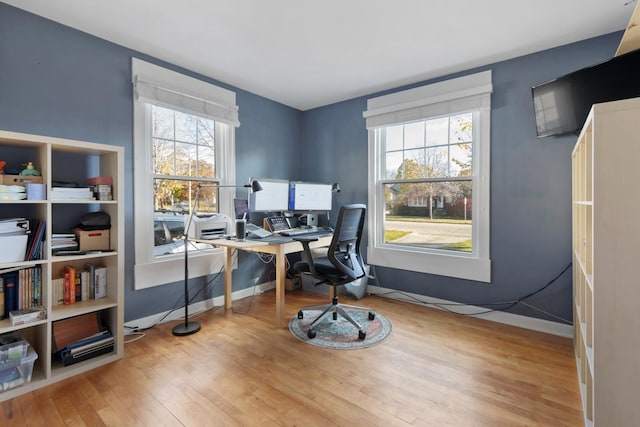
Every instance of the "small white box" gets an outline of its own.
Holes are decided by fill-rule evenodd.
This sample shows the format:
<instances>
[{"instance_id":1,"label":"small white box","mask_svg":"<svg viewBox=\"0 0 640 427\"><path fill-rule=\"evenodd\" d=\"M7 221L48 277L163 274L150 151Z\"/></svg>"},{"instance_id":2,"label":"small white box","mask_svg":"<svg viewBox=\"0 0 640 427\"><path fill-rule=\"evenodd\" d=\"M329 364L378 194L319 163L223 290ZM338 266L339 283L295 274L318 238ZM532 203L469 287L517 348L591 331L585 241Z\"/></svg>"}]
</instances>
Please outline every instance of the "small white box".
<instances>
[{"instance_id":1,"label":"small white box","mask_svg":"<svg viewBox=\"0 0 640 427\"><path fill-rule=\"evenodd\" d=\"M27 241L27 234L16 234L4 235L0 234L0 263L19 262L25 260Z\"/></svg>"},{"instance_id":2,"label":"small white box","mask_svg":"<svg viewBox=\"0 0 640 427\"><path fill-rule=\"evenodd\" d=\"M12 326L20 325L40 320L46 319L46 310L42 307L33 307L20 310L12 311L10 313L10 319Z\"/></svg>"}]
</instances>

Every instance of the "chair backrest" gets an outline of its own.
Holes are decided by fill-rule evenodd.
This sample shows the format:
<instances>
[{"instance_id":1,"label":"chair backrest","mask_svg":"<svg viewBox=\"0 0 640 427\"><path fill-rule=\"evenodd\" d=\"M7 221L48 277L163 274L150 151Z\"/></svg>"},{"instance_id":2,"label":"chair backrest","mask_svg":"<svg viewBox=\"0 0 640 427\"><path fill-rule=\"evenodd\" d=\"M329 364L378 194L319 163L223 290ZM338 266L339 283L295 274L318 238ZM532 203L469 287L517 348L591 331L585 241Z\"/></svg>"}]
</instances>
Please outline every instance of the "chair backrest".
<instances>
[{"instance_id":1,"label":"chair backrest","mask_svg":"<svg viewBox=\"0 0 640 427\"><path fill-rule=\"evenodd\" d=\"M351 204L341 206L338 217L332 240L329 246L327 257L330 261L339 271L353 280L355 280L365 275L364 265L360 252L360 246L365 219L366 207L364 204Z\"/></svg>"}]
</instances>

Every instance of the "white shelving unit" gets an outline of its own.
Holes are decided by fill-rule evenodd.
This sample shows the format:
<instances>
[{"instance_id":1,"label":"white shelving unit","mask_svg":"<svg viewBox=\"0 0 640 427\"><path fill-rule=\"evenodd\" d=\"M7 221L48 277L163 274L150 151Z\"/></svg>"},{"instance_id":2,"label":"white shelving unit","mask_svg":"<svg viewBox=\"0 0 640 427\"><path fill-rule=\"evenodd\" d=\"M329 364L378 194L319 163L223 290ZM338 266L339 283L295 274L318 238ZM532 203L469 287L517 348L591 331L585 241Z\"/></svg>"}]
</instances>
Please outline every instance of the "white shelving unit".
<instances>
[{"instance_id":1,"label":"white shelving unit","mask_svg":"<svg viewBox=\"0 0 640 427\"><path fill-rule=\"evenodd\" d=\"M42 270L42 290L43 304L47 311L47 319L14 327L8 319L0 320L0 334L17 331L28 341L38 354L30 383L0 393L0 402L5 400L120 359L124 353L123 328L124 308L124 148L115 146L26 134L0 131L0 153L8 164L20 159L32 161L43 177L47 190L47 200L0 201L0 218L25 217L46 220L45 240L50 243L52 231L67 224L76 224L82 214L97 211L107 212L111 216L110 246L113 251L99 254L72 256L52 256L49 246L43 259L25 262L0 263L0 271L7 268L40 266ZM92 312L98 312L102 321L110 330L115 338L115 347L113 352L65 367L52 353L52 324L56 321ZM59 277L60 270L67 264L80 268L87 262L107 266L107 297L68 305L54 305L52 295L52 278ZM49 195L53 180L66 181L71 177L82 185L86 184L86 179L95 176L109 176L113 178L112 192L113 200L105 201L51 200Z\"/></svg>"},{"instance_id":2,"label":"white shelving unit","mask_svg":"<svg viewBox=\"0 0 640 427\"><path fill-rule=\"evenodd\" d=\"M640 98L594 104L572 153L572 175L573 271L575 351L585 416L586 426L631 426L640 423L640 311L640 282L637 263L640 259L640 196L633 181L640 166Z\"/></svg>"}]
</instances>

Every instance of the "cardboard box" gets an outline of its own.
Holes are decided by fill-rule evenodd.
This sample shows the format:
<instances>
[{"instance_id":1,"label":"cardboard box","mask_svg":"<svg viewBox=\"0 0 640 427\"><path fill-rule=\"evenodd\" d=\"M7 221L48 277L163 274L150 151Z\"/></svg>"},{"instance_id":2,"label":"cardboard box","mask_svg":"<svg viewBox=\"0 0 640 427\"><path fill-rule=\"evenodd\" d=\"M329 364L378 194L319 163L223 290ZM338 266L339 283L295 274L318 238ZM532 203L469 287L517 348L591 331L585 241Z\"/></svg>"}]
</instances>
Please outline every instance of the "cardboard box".
<instances>
[{"instance_id":1,"label":"cardboard box","mask_svg":"<svg viewBox=\"0 0 640 427\"><path fill-rule=\"evenodd\" d=\"M298 277L293 277L295 278L285 280L285 290L290 291L296 290L300 288L301 287L300 280Z\"/></svg>"},{"instance_id":2,"label":"cardboard box","mask_svg":"<svg viewBox=\"0 0 640 427\"><path fill-rule=\"evenodd\" d=\"M19 262L25 260L27 242L28 236L25 234L14 234L6 235L0 234L0 263Z\"/></svg>"},{"instance_id":3,"label":"cardboard box","mask_svg":"<svg viewBox=\"0 0 640 427\"><path fill-rule=\"evenodd\" d=\"M75 229L76 238L78 243L78 247L80 251L97 250L110 250L110 229L98 230L93 230L89 231L85 230Z\"/></svg>"},{"instance_id":4,"label":"cardboard box","mask_svg":"<svg viewBox=\"0 0 640 427\"><path fill-rule=\"evenodd\" d=\"M14 185L25 186L29 183L34 183L43 184L43 176L19 175L0 175L0 185Z\"/></svg>"}]
</instances>

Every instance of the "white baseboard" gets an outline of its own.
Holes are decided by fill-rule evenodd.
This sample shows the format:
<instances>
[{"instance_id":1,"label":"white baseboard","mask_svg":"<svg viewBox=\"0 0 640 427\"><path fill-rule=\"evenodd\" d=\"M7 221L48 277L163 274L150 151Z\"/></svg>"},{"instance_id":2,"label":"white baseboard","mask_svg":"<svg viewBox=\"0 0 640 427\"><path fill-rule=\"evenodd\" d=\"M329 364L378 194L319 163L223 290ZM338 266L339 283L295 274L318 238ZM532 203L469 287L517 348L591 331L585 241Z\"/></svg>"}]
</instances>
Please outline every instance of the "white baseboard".
<instances>
[{"instance_id":1,"label":"white baseboard","mask_svg":"<svg viewBox=\"0 0 640 427\"><path fill-rule=\"evenodd\" d=\"M566 324L514 314L501 311L492 311L487 313L474 316L475 317L499 323L515 326L568 338L573 338L574 326ZM456 302L434 298L407 292L400 292L392 289L388 289L377 286L368 286L367 291L370 294L421 305L424 303L433 308L442 309L435 304L457 304ZM487 309L483 307L468 305L457 305L451 309L460 314L471 314L485 311Z\"/></svg>"},{"instance_id":2,"label":"white baseboard","mask_svg":"<svg viewBox=\"0 0 640 427\"><path fill-rule=\"evenodd\" d=\"M515 326L568 338L573 338L573 326L556 322L499 311L492 311L487 313L475 316L486 320ZM368 286L366 291L370 294L421 305L420 303L431 304L456 304L456 302L434 298L407 292L402 292L377 286ZM159 323L180 320L184 318L184 307L180 307L167 315L167 311L131 321L125 323L125 334L136 329L145 329ZM214 298L197 302L189 305L189 317L196 315L204 311L223 306L224 302L224 296ZM246 288L232 293L232 300L241 299L273 289L276 285L272 281L256 285L255 292L253 287ZM483 312L487 308L469 305L455 305L455 311L462 314L469 314ZM436 305L428 305L431 307L441 309Z\"/></svg>"},{"instance_id":3,"label":"white baseboard","mask_svg":"<svg viewBox=\"0 0 640 427\"><path fill-rule=\"evenodd\" d=\"M165 311L149 316L126 322L125 323L125 335L134 331L137 329L141 330L146 329L158 323L163 323L171 321L184 320L184 306L177 309ZM197 302L188 306L189 315L190 319L193 316L216 307L222 307L224 304L224 296L217 297ZM275 283L273 281L255 285L257 286L247 288L232 293L232 300L236 300L260 294L268 290L275 288Z\"/></svg>"}]
</instances>

